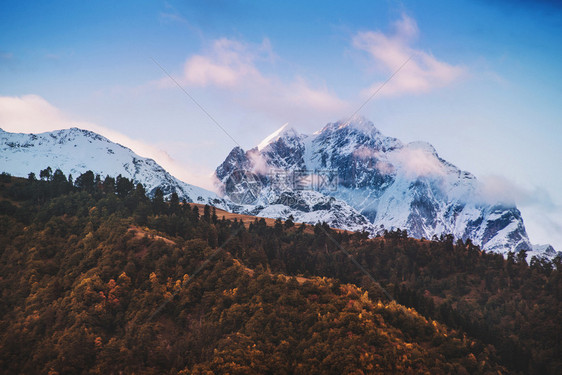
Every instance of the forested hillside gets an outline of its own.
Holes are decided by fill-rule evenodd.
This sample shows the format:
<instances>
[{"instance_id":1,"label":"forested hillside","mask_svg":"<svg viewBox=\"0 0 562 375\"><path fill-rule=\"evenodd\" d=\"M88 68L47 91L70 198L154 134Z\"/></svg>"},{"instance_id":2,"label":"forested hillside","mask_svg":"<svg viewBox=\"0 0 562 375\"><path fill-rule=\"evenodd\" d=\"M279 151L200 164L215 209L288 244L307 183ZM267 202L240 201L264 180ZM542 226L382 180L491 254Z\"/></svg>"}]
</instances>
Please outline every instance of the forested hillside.
<instances>
[{"instance_id":1,"label":"forested hillside","mask_svg":"<svg viewBox=\"0 0 562 375\"><path fill-rule=\"evenodd\" d=\"M0 368L3 373L145 373L319 374L424 373L509 373L556 374L562 372L562 283L560 258L552 262L534 259L527 265L524 252L504 257L483 252L470 243L455 242L447 235L437 241L422 241L408 238L405 232L393 232L371 240L365 234L336 231L321 223L313 227L278 220L273 226L258 218L250 225L217 216L212 206L199 207L180 202L175 194L166 202L160 191L150 200L143 187L121 177L101 179L89 171L70 182L61 171L45 171L40 178L16 179L4 174L0 179Z\"/></svg>"}]
</instances>

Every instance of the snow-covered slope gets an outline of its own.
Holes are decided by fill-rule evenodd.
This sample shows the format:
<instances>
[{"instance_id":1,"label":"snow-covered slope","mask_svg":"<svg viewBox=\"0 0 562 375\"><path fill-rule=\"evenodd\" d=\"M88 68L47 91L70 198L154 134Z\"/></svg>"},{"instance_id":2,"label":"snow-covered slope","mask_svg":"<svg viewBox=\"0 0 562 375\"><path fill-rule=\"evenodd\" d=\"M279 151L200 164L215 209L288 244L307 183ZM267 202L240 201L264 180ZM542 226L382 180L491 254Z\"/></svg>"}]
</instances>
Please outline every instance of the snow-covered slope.
<instances>
[{"instance_id":1,"label":"snow-covered slope","mask_svg":"<svg viewBox=\"0 0 562 375\"><path fill-rule=\"evenodd\" d=\"M185 198L188 202L207 203L222 208L228 209L228 203L214 193L181 181L171 175L152 159L140 157L131 150L104 137L93 132L76 128L36 134L9 133L0 129L0 170L16 176L26 177L31 171L39 176L39 171L49 166L54 170L59 168L66 174L72 174L75 178L89 169L103 177L108 175L114 177L121 175L143 185L150 196L159 187L167 196L175 191L181 199Z\"/></svg>"},{"instance_id":2,"label":"snow-covered slope","mask_svg":"<svg viewBox=\"0 0 562 375\"><path fill-rule=\"evenodd\" d=\"M533 245L533 246L531 250L527 252L527 260L532 259L533 256L551 258L553 258L557 256L562 256L562 251L558 251L558 252L554 249L552 245L546 244L542 245Z\"/></svg>"},{"instance_id":3,"label":"snow-covered slope","mask_svg":"<svg viewBox=\"0 0 562 375\"><path fill-rule=\"evenodd\" d=\"M239 148L234 149L216 171L224 193L232 198L232 191L249 191L239 179L232 179L243 171L259 182L259 187L252 186L253 199L240 206L241 211L272 217L300 217L306 222L326 221L330 225L344 229L362 228L374 234L393 229L406 229L410 236L430 238L447 233L464 240L469 239L486 250L502 253L509 251L532 250L519 210L513 205L485 201L480 193L481 186L475 177L440 158L435 149L429 144L423 142L403 143L397 139L382 135L371 122L361 117L354 117L352 121L331 123L312 135L301 134L285 125L254 148L246 152ZM314 209L315 203L328 198L332 200L333 208ZM344 206L345 215L336 215ZM293 199L282 199L290 193ZM540 252L548 256L552 252Z\"/></svg>"}]
</instances>

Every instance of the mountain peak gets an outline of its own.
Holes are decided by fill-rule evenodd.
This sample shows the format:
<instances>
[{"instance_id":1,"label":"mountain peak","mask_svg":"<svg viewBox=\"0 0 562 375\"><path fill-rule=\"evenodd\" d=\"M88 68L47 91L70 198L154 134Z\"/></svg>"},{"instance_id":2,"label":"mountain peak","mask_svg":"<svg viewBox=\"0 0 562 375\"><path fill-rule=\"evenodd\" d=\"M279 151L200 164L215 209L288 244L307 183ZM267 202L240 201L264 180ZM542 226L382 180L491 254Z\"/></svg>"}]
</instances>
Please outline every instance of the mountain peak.
<instances>
[{"instance_id":1,"label":"mountain peak","mask_svg":"<svg viewBox=\"0 0 562 375\"><path fill-rule=\"evenodd\" d=\"M380 134L379 130L375 127L374 123L364 117L360 115L353 115L352 117L346 120L341 120L334 123L330 123L326 125L323 129L314 134L319 134L327 132L332 132L346 130L356 131L357 132L368 135L376 135Z\"/></svg>"},{"instance_id":2,"label":"mountain peak","mask_svg":"<svg viewBox=\"0 0 562 375\"><path fill-rule=\"evenodd\" d=\"M485 250L503 253L531 247L520 213L515 206L506 207L492 202L484 204L480 202L476 178L442 159L432 145L426 142L403 143L397 139L383 135L372 122L361 116L354 116L349 119L330 123L313 135L299 134L285 125L269 136L256 148L237 158L230 155L216 171L217 177L224 182L234 180L229 178L237 169L255 173L257 165L261 171L280 171L275 178L268 176L263 178L258 200L262 203L253 207L241 208L241 212L273 218L292 216L303 222L314 224L318 221L327 221L331 226L343 229L361 228L373 234L398 228L406 229L411 236L418 238L429 238L451 233L458 239L470 239ZM318 203L319 196L349 205L350 210L346 214ZM233 184L224 190L227 195L246 189L243 185ZM550 256L552 249L540 246L538 253Z\"/></svg>"},{"instance_id":3,"label":"mountain peak","mask_svg":"<svg viewBox=\"0 0 562 375\"><path fill-rule=\"evenodd\" d=\"M63 129L59 132L75 133L87 135L98 135L97 133L93 133L95 132L89 130L76 127L72 127L68 129Z\"/></svg>"},{"instance_id":4,"label":"mountain peak","mask_svg":"<svg viewBox=\"0 0 562 375\"><path fill-rule=\"evenodd\" d=\"M433 155L437 155L437 152L433 145L427 142L421 141L414 141L407 144L407 148L414 150L421 150Z\"/></svg>"},{"instance_id":5,"label":"mountain peak","mask_svg":"<svg viewBox=\"0 0 562 375\"><path fill-rule=\"evenodd\" d=\"M257 145L258 151L261 151L269 145L275 142L281 138L285 136L291 136L295 137L298 136L298 132L291 127L289 127L289 123L285 123L284 125L271 134L265 138Z\"/></svg>"}]
</instances>

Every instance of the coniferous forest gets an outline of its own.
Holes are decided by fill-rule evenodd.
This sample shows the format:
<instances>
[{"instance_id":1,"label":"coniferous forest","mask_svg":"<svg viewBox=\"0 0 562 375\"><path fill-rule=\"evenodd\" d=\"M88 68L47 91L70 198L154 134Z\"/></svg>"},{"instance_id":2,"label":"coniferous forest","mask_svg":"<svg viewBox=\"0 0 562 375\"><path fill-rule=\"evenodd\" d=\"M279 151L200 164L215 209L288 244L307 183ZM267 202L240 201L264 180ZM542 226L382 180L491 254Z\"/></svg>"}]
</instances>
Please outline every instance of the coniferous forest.
<instances>
[{"instance_id":1,"label":"coniferous forest","mask_svg":"<svg viewBox=\"0 0 562 375\"><path fill-rule=\"evenodd\" d=\"M408 238L406 231L394 231L370 240L366 234L333 230L324 224L308 225L278 220L271 225L260 217L249 223L223 217L214 208L181 202L175 194L167 198L158 190L149 198L143 186L120 176L101 178L88 171L74 179L47 167L38 178L32 174L26 179L0 175L0 372L8 374L114 374L384 374L389 373L426 374L562 374L562 260L533 259L528 263L524 252L506 257L482 251L470 242L455 241L452 236L423 240Z\"/></svg>"}]
</instances>

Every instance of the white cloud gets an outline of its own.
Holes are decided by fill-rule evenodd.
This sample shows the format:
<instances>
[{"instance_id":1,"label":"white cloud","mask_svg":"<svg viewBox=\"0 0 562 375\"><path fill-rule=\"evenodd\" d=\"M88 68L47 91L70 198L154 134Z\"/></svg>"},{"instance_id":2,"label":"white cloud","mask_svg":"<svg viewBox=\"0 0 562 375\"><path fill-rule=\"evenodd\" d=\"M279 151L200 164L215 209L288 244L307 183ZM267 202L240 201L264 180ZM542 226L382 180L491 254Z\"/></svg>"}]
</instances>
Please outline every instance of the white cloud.
<instances>
[{"instance_id":1,"label":"white cloud","mask_svg":"<svg viewBox=\"0 0 562 375\"><path fill-rule=\"evenodd\" d=\"M6 131L15 132L44 132L52 130L56 128L68 127L69 122L60 111L38 95L26 95L19 97L0 97L0 127Z\"/></svg>"},{"instance_id":2,"label":"white cloud","mask_svg":"<svg viewBox=\"0 0 562 375\"><path fill-rule=\"evenodd\" d=\"M388 158L391 164L398 166L400 171L410 178L423 177L433 177L444 176L446 172L442 163L435 154L429 152L423 148L411 147L404 147L389 154Z\"/></svg>"},{"instance_id":3,"label":"white cloud","mask_svg":"<svg viewBox=\"0 0 562 375\"><path fill-rule=\"evenodd\" d=\"M411 47L411 43L418 37L419 31L415 20L403 14L401 19L394 23L394 33L390 36L378 31L357 32L352 42L354 47L367 52L376 64L376 68L389 75L395 71L412 56L411 60L384 86L379 95L390 96L411 93L425 93L437 88L446 86L458 80L466 73L464 67L451 65L439 60L430 53ZM362 92L366 96L372 94L382 83L376 82Z\"/></svg>"},{"instance_id":4,"label":"white cloud","mask_svg":"<svg viewBox=\"0 0 562 375\"><path fill-rule=\"evenodd\" d=\"M528 193L522 189L516 186L513 182L502 176L494 175L488 175L479 179L479 196L485 203L492 204L500 203L502 204L513 205L517 201L528 196Z\"/></svg>"},{"instance_id":5,"label":"white cloud","mask_svg":"<svg viewBox=\"0 0 562 375\"><path fill-rule=\"evenodd\" d=\"M446 172L442 163L434 153L433 148L429 145L422 142L415 142L404 147L385 154L368 147L361 147L354 151L353 155L361 160L376 159L375 167L381 174L393 174L398 170L409 178L445 176Z\"/></svg>"},{"instance_id":6,"label":"white cloud","mask_svg":"<svg viewBox=\"0 0 562 375\"><path fill-rule=\"evenodd\" d=\"M0 97L0 128L8 132L31 133L38 133L73 127L91 130L106 137L112 141L128 147L141 156L153 159L173 175L183 181L208 189L214 189L214 183L209 171L203 168L193 167L189 169L175 161L170 155L161 149L153 146L140 140L131 138L121 133L93 123L74 120L40 96L34 95L25 95L20 97Z\"/></svg>"},{"instance_id":7,"label":"white cloud","mask_svg":"<svg viewBox=\"0 0 562 375\"><path fill-rule=\"evenodd\" d=\"M357 148L353 153L354 156L362 160L368 160L366 159L376 158L379 156L379 152L369 147L364 146L360 146L362 147Z\"/></svg>"},{"instance_id":8,"label":"white cloud","mask_svg":"<svg viewBox=\"0 0 562 375\"><path fill-rule=\"evenodd\" d=\"M190 56L185 62L182 78L178 81L187 87L198 87L211 88L217 91L221 97L232 101L250 111L276 117L279 120L303 123L312 115L319 116L340 117L350 110L348 103L337 96L324 85L313 86L303 77L296 76L287 81L274 74L265 74L262 64L272 69L277 58L268 39L264 39L260 44L251 44L227 38L222 38L214 41L210 49L200 54ZM157 86L162 87L170 87L174 84L168 77L164 77Z\"/></svg>"},{"instance_id":9,"label":"white cloud","mask_svg":"<svg viewBox=\"0 0 562 375\"><path fill-rule=\"evenodd\" d=\"M263 155L256 149L253 149L248 152L248 157L251 163L252 171L257 174L264 175L268 174L270 170L270 166L268 165L267 161Z\"/></svg>"},{"instance_id":10,"label":"white cloud","mask_svg":"<svg viewBox=\"0 0 562 375\"><path fill-rule=\"evenodd\" d=\"M395 173L396 169L393 164L390 163L385 161L377 161L376 166L376 168L381 174L386 175L391 175Z\"/></svg>"},{"instance_id":11,"label":"white cloud","mask_svg":"<svg viewBox=\"0 0 562 375\"><path fill-rule=\"evenodd\" d=\"M267 84L267 79L260 73L255 64L260 60L270 60L273 55L269 41L265 38L261 45L254 46L234 40L225 38L214 40L212 49L206 55L194 55L187 60L184 67L185 83L189 85L202 86L214 86L231 88L245 83L249 85L262 85Z\"/></svg>"}]
</instances>

